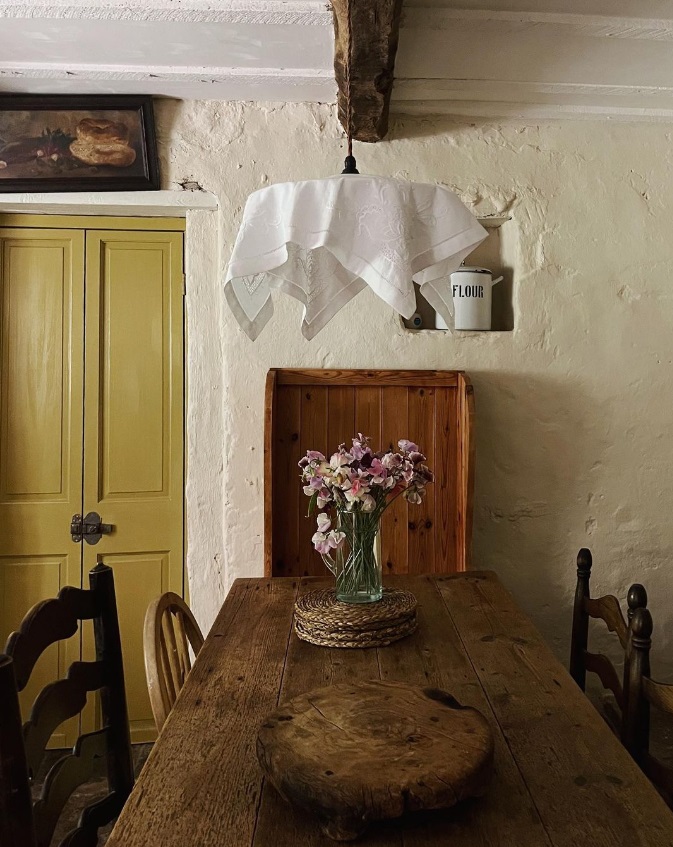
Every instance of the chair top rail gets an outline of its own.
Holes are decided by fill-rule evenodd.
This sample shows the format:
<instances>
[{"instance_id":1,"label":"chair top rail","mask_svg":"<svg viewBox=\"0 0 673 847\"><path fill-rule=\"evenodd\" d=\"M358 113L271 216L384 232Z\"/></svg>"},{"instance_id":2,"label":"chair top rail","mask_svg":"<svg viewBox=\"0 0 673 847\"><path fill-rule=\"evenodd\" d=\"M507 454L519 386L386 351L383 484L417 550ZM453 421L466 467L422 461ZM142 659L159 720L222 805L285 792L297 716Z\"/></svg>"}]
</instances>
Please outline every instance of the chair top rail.
<instances>
[{"instance_id":1,"label":"chair top rail","mask_svg":"<svg viewBox=\"0 0 673 847\"><path fill-rule=\"evenodd\" d=\"M56 598L44 600L32 607L24 618L18 630L10 634L5 647L5 653L13 658L17 684L19 692L25 688L35 665L42 654L52 643L72 637L77 631L80 620L92 619L97 615L96 600L94 592L68 586L62 589Z\"/></svg>"}]
</instances>

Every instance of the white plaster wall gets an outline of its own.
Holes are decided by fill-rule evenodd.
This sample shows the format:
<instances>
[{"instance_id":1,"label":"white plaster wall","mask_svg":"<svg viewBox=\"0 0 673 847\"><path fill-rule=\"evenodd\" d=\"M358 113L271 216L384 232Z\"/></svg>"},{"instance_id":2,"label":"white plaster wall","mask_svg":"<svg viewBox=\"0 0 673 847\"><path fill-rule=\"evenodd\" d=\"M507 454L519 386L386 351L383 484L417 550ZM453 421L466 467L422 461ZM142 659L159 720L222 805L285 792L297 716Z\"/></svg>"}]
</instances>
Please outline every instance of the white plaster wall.
<instances>
[{"instance_id":1,"label":"white plaster wall","mask_svg":"<svg viewBox=\"0 0 673 847\"><path fill-rule=\"evenodd\" d=\"M673 633L673 456L673 194L672 128L666 125L563 123L535 126L467 124L441 119L397 119L386 142L356 149L360 171L444 183L455 189L478 214L509 213L510 262L515 269L515 332L484 334L408 333L390 309L365 291L310 343L299 334L300 305L288 299L277 300L275 317L255 343L251 343L213 293L212 315L223 315L219 330L224 372L203 402L223 404L224 444L204 446L211 462L223 462L213 480L224 480L224 562L190 560L193 603L207 628L233 578L262 574L263 386L268 367L464 368L473 378L476 395L477 447L474 559L477 566L496 570L562 657L567 651L576 549L587 545L594 551L594 589L624 596L631 581L643 581L649 590L658 647L668 647ZM166 189L189 177L217 195L221 206L222 264L227 262L248 192L268 183L329 175L341 168L343 145L332 107L306 104L277 105L162 101L158 106L160 148ZM203 348L210 358L196 366L211 374L221 366L212 343Z\"/></svg>"}]
</instances>

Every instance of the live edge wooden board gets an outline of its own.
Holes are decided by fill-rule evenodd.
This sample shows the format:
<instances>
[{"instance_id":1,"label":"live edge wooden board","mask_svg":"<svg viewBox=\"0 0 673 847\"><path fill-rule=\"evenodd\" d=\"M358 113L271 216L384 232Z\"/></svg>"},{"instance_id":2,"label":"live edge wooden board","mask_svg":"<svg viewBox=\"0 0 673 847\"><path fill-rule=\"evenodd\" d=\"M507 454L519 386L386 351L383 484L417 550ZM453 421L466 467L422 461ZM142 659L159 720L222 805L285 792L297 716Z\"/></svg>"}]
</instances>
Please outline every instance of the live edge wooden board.
<instances>
[{"instance_id":1,"label":"live edge wooden board","mask_svg":"<svg viewBox=\"0 0 673 847\"><path fill-rule=\"evenodd\" d=\"M415 634L386 648L350 651L315 647L297 639L292 630L292 608L298 592L329 585L327 580L282 578L236 580L107 844L113 847L324 847L326 839L314 817L287 804L262 777L255 750L259 726L276 705L327 684L377 679L435 687L451 693L462 704L475 707L489 720L495 737L494 772L488 794L445 811L424 812L372 825L361 843L367 847L611 847L673 847L673 815L492 572L471 572L463 574L387 578L388 584L412 591L418 599L419 628Z\"/></svg>"}]
</instances>

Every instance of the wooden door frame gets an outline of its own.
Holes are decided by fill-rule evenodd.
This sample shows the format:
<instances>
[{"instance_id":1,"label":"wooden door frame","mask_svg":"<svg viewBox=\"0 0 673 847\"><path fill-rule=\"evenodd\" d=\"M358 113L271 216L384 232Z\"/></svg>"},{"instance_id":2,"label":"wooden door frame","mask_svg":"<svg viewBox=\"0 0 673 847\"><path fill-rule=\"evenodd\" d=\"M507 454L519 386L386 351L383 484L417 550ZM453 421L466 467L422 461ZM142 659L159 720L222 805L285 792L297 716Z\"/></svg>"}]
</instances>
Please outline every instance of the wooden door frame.
<instances>
[{"instance_id":1,"label":"wooden door frame","mask_svg":"<svg viewBox=\"0 0 673 847\"><path fill-rule=\"evenodd\" d=\"M222 397L224 393L221 335L222 323L220 310L213 308L219 284L220 254L220 211L217 198L208 192L159 191L155 192L111 192L103 194L44 194L0 195L0 222L20 213L23 226L28 226L28 215L80 215L84 222L94 216L129 217L161 219L161 225L167 225L166 218L185 218L184 268L185 274L185 538L185 595L189 594L194 615L206 632L219 609L221 596L226 592L226 585L214 592L203 566L204 561L225 561L223 522L224 506L224 490L222 462L222 446L225 442L224 410L221 403L210 409L202 401L205 388L208 396Z\"/></svg>"}]
</instances>

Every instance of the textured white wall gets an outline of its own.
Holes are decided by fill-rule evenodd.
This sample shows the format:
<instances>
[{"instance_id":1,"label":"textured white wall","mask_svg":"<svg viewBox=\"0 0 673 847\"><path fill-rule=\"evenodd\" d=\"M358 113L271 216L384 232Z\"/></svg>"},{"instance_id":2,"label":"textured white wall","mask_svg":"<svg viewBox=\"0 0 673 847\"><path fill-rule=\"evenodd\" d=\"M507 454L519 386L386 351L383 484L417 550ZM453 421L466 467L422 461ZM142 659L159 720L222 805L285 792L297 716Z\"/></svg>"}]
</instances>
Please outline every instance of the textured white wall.
<instances>
[{"instance_id":1,"label":"textured white wall","mask_svg":"<svg viewBox=\"0 0 673 847\"><path fill-rule=\"evenodd\" d=\"M594 589L624 596L631 581L642 580L650 592L658 645L666 648L673 633L673 525L670 518L673 504L673 346L672 129L667 125L555 124L534 127L456 123L443 119L397 119L386 142L356 149L360 171L449 184L479 214L508 213L509 260L515 274L515 332L487 334L408 333L391 310L366 290L309 343L299 335L300 305L285 298L276 301L276 316L253 345L224 308L220 330L223 367L220 398L211 393L203 402L223 404L222 468L212 478L225 480L225 562L192 561L192 601L207 627L233 578L262 574L263 386L268 367L463 368L473 377L476 396L477 452L474 564L496 570L562 657L567 651L576 549L587 545L594 551ZM166 189L188 177L218 196L221 206L222 262L227 262L247 194L266 183L326 176L340 169L344 149L331 106L164 101L158 105L160 147ZM198 364L207 371L221 366L219 360Z\"/></svg>"}]
</instances>

